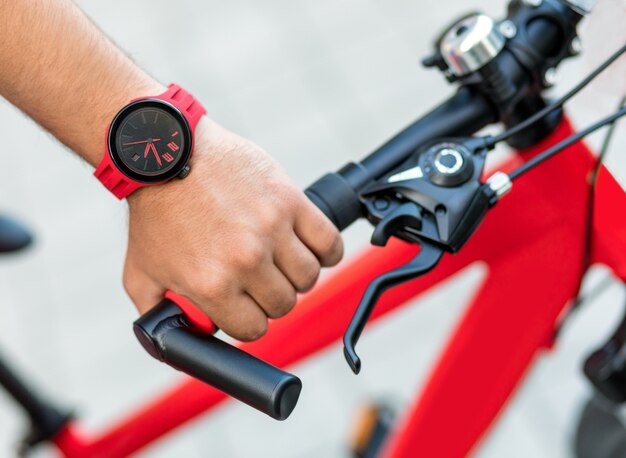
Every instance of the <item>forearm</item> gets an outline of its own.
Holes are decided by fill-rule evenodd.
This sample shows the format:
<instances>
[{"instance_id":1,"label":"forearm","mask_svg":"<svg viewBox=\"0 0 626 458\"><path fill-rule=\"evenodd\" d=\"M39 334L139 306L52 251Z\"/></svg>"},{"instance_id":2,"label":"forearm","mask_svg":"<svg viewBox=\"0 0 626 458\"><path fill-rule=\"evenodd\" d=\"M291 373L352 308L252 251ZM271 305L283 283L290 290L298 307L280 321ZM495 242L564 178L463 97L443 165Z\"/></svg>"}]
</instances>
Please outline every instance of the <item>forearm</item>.
<instances>
[{"instance_id":1,"label":"forearm","mask_svg":"<svg viewBox=\"0 0 626 458\"><path fill-rule=\"evenodd\" d=\"M190 177L143 188L129 196L129 239L124 278L125 287L141 312L145 312L161 300L168 289L188 298L212 318L216 325L234 337L246 340L258 338L266 330L268 317L279 318L295 305L298 291L307 291L316 280L322 265L332 265L338 262L343 251L338 231L295 185L273 159L255 145L203 117L193 134L194 155ZM0 93L51 132L60 140L95 166L99 163L105 150L104 139L106 127L118 111L133 98L161 94L165 89L136 66L103 35L70 0L0 0ZM154 158L159 157L152 139Z\"/></svg>"},{"instance_id":2,"label":"forearm","mask_svg":"<svg viewBox=\"0 0 626 458\"><path fill-rule=\"evenodd\" d=\"M94 166L99 162L104 151L104 134L107 125L119 109L134 97L159 94L165 89L136 65L107 38L71 0L0 0L0 94L21 109L73 150Z\"/></svg>"}]
</instances>

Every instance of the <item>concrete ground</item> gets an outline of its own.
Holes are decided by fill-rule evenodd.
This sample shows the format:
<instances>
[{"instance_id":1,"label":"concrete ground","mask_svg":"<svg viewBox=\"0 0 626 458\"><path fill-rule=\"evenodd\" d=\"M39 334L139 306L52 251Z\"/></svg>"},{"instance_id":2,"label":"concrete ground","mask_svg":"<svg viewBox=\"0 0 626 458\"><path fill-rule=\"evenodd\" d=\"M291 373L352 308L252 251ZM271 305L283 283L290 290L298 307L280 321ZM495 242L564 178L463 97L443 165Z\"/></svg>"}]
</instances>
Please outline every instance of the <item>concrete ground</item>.
<instances>
[{"instance_id":1,"label":"concrete ground","mask_svg":"<svg viewBox=\"0 0 626 458\"><path fill-rule=\"evenodd\" d=\"M470 3L459 0L437 2L361 0L178 1L146 0L119 3L80 0L80 6L136 60L162 82L177 81L201 99L214 119L270 150L302 187L327 171L363 156L453 91L438 73L420 68L418 59L426 54L437 31L455 17L477 6L498 18L505 12L505 2L492 0ZM136 313L120 282L126 239L126 210L91 175L91 170L7 102L0 100L0 132L4 140L0 173L0 212L18 216L36 231L37 243L27 254L0 259L0 347L46 394L76 410L88 429L101 428L179 379L180 375L146 357L129 330ZM423 297L419 302L371 327L362 341L361 352L368 354L368 372L356 378L346 368L339 344L294 369L307 384L298 408L288 422L276 423L246 407L230 403L143 451L141 457L241 457L330 458L347 456L345 442L351 416L364 400L388 398L401 407L421 384L442 343L484 272L475 265ZM541 358L475 455L482 458L567 458L577 414L590 389L579 372L582 359L610 331L624 301L623 290L615 282L567 328L556 351ZM624 41L626 4L623 0L600 0L593 17L582 26L584 56L559 69L559 92L563 92ZM571 104L574 120L580 127L612 110L626 89L625 59ZM10 456L23 424L18 410L0 392L0 456ZM622 123L607 162L622 184L626 183L626 137ZM367 244L370 228L363 222L345 233L349 254ZM599 267L588 277L587 286L595 285L608 274ZM43 448L38 456L55 456L54 452ZM408 357L412 365L401 364Z\"/></svg>"}]
</instances>

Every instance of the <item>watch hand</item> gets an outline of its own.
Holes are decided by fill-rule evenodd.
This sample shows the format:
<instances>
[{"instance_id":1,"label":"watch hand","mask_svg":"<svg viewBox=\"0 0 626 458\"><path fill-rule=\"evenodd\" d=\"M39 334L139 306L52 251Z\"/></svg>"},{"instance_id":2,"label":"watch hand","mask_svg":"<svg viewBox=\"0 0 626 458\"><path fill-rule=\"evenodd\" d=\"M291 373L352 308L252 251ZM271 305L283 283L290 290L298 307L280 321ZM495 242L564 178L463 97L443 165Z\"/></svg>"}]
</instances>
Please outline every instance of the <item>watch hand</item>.
<instances>
[{"instance_id":1,"label":"watch hand","mask_svg":"<svg viewBox=\"0 0 626 458\"><path fill-rule=\"evenodd\" d=\"M150 143L149 142L146 146L144 153L144 159L147 158L148 152L150 147Z\"/></svg>"},{"instance_id":2,"label":"watch hand","mask_svg":"<svg viewBox=\"0 0 626 458\"><path fill-rule=\"evenodd\" d=\"M143 141L138 141L125 143L121 146L126 146L138 144L149 143L151 142L149 140L145 140ZM162 139L152 139L152 142L160 141Z\"/></svg>"},{"instance_id":3,"label":"watch hand","mask_svg":"<svg viewBox=\"0 0 626 458\"><path fill-rule=\"evenodd\" d=\"M159 165L160 166L162 166L162 162L160 157L153 143L151 143L149 144L154 154Z\"/></svg>"}]
</instances>

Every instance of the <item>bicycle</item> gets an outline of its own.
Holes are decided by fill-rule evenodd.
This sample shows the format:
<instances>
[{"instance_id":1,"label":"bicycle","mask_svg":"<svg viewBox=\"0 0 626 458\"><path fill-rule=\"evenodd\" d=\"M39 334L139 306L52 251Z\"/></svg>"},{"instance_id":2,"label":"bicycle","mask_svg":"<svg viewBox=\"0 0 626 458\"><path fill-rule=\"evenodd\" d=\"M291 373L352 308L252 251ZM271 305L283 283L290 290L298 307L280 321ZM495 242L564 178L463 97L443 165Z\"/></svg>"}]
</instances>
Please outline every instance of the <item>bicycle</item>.
<instances>
[{"instance_id":1,"label":"bicycle","mask_svg":"<svg viewBox=\"0 0 626 458\"><path fill-rule=\"evenodd\" d=\"M387 291L370 317L373 321L478 258L492 266L490 283L486 283L451 340L418 404L386 447L387 456L463 456L472 448L501 408L539 348L551 344L565 306L577 291L583 263L560 266L557 255L536 266L536 253L548 251L583 258L585 247L575 241L585 238L585 206L565 209L558 203L559 191L566 188L575 201L588 202L585 174L596 165L591 153L580 143L521 178L506 201L489 210L509 188L512 181L501 173L486 185L480 181L484 158L494 138L466 138L483 126L499 119L516 132L507 131L509 143L525 151L500 169L510 171L574 133L568 122L556 111L522 131L520 123L549 107L541 96L548 70L575 52L575 27L582 15L562 2L513 3L507 22L491 23L485 38L492 49L475 62L460 55L435 55L425 63L442 69L450 80L463 85L456 95L397 136L359 164L351 164L315 183L308 191L311 197L341 229L365 214L376 227L372 241L387 248L369 250L300 301L297 312L273 324L270 334L260 341L240 346L244 354L207 335L212 325L174 294L137 322L136 331L151 354L220 387L276 418L285 418L295 406L300 380L260 361L256 357L282 367L325 346L339 336L361 294L375 277L379 283L410 279L433 269L430 274ZM40 435L30 440L52 440L66 456L125 456L221 401L225 395L193 379L119 426L94 439L81 437L67 416L37 400L32 392L16 397L35 419L45 418L53 425L40 421ZM592 239L598 240L590 259L608 264L620 278L625 279L623 220L608 208L624 207L623 192L604 168L599 171L596 193L598 205ZM346 357L356 373L360 366L353 347L381 290L370 289L346 338ZM462 38L490 21L486 16L470 16L452 26L453 36ZM526 289L512 299L494 281L498 280L520 287L531 278L542 292L539 298ZM594 382L607 393L620 392L611 380L599 379ZM502 232L503 222L520 230L529 227L543 234ZM560 291L551 290L551 272L558 272L564 281ZM410 258L414 258L396 278L383 275ZM427 191L408 186L411 180L423 186L425 176L436 186ZM438 204L424 202L423 194L433 200L433 190L455 190L438 196ZM471 400L457 388L461 378L472 390ZM461 187L471 184L460 204L456 201ZM248 381L260 374L264 382L250 388ZM323 332L308 325L325 319ZM390 237L423 245L420 250ZM489 216L472 236L478 222L488 211ZM461 229L444 234L444 224ZM508 308L499 307L502 296L509 299ZM443 441L452 430L455 442ZM504 321L512 323L504 330L497 326ZM442 258L444 250L460 253ZM232 370L233 356L242 362ZM173 411L177 414L166 419L163 413ZM533 196L533 212L526 206ZM502 343L502 348L493 348L493 341ZM448 413L452 408L457 413L452 420ZM284 349L287 340L296 344ZM158 425L153 418L164 418Z\"/></svg>"}]
</instances>

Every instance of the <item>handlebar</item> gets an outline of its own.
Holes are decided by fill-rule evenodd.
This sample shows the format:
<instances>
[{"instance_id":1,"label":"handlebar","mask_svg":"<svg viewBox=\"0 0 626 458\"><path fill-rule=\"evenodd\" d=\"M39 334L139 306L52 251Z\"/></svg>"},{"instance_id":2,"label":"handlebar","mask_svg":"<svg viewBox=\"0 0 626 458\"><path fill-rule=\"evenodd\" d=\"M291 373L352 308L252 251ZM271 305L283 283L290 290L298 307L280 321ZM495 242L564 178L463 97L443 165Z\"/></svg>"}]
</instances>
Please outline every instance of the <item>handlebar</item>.
<instances>
[{"instance_id":1,"label":"handlebar","mask_svg":"<svg viewBox=\"0 0 626 458\"><path fill-rule=\"evenodd\" d=\"M279 421L288 417L296 405L302 386L299 378L273 366L219 339L193 325L177 304L172 300L166 298L134 322L134 332L141 344L153 357L214 387Z\"/></svg>"},{"instance_id":2,"label":"handlebar","mask_svg":"<svg viewBox=\"0 0 626 458\"><path fill-rule=\"evenodd\" d=\"M558 0L545 0L539 5L531 5L515 0L509 6L508 18L517 34L509 39L504 49L485 67L489 73L481 80L456 78L464 85L452 97L406 128L359 163L349 163L337 172L327 174L307 188L305 193L341 231L365 214L360 194L367 186L391 171L428 142L442 137L470 135L496 121L513 124L545 105L540 92L546 85L544 76L547 70L556 66L563 59L574 54L571 44L576 35L576 25L582 16ZM142 345L152 356L215 387L278 420L286 419L296 405L301 388L301 381L296 377L264 362L214 337L194 324L184 312L185 308L170 299L165 299L135 322L135 332ZM448 80L455 80L448 73Z\"/></svg>"},{"instance_id":3,"label":"handlebar","mask_svg":"<svg viewBox=\"0 0 626 458\"><path fill-rule=\"evenodd\" d=\"M515 123L528 116L529 109L536 111L543 107L540 95L542 87L538 81L550 65L556 65L555 59L566 58L568 51L556 48L572 38L572 31L566 31L560 21L569 21L576 24L581 17L564 4L551 1L553 9L541 14L521 7L519 2L511 2L509 19L518 32L520 42L510 41L511 45L497 56L497 60L489 64L496 66L501 78L513 84L514 89L509 91L512 95L503 100L499 93L475 84L462 86L455 95L403 130L364 159L359 163L350 163L335 173L329 173L311 185L305 192L309 197L341 231L362 216L358 194L366 185L383 176L404 161L422 145L436 138L468 136L494 122Z\"/></svg>"},{"instance_id":4,"label":"handlebar","mask_svg":"<svg viewBox=\"0 0 626 458\"><path fill-rule=\"evenodd\" d=\"M386 173L402 162L420 146L436 138L469 135L496 121L497 117L493 107L484 95L468 87L462 87L455 95L406 128L359 163L350 163L335 173L328 173L308 187L305 192L309 199L342 231L363 215L358 195L365 186Z\"/></svg>"}]
</instances>

